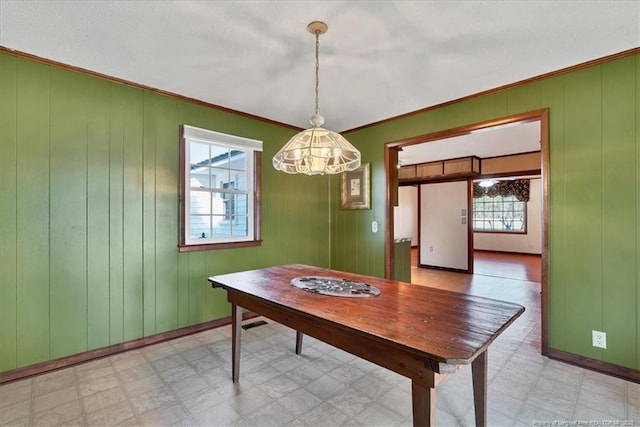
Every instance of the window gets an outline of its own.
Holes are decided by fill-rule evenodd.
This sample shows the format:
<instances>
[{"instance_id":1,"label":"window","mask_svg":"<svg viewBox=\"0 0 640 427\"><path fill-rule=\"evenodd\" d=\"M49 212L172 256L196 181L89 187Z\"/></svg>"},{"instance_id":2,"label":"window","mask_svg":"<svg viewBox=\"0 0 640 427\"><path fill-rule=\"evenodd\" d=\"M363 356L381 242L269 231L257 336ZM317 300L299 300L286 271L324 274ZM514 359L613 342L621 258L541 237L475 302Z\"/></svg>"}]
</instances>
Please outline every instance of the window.
<instances>
[{"instance_id":1,"label":"window","mask_svg":"<svg viewBox=\"0 0 640 427\"><path fill-rule=\"evenodd\" d=\"M526 212L530 189L530 179L503 178L497 181L493 180L481 180L473 183L473 230L481 232L526 233Z\"/></svg>"},{"instance_id":2,"label":"window","mask_svg":"<svg viewBox=\"0 0 640 427\"><path fill-rule=\"evenodd\" d=\"M181 153L180 218L180 251L187 251L246 246L255 246L260 244L260 162L262 147L261 141L229 135L185 125L180 130Z\"/></svg>"},{"instance_id":3,"label":"window","mask_svg":"<svg viewBox=\"0 0 640 427\"><path fill-rule=\"evenodd\" d=\"M520 233L526 233L526 201L520 201L513 195L505 196L497 195L493 197L485 194L480 197L473 199L473 230L483 232L497 232Z\"/></svg>"}]
</instances>

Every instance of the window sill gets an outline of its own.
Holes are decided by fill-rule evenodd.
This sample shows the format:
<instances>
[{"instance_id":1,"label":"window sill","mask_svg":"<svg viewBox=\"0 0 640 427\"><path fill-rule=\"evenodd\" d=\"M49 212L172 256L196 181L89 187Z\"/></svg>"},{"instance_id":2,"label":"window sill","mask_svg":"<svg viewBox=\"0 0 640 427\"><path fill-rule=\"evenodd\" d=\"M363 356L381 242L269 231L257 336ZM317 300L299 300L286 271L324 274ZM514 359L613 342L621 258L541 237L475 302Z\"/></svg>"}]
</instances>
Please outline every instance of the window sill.
<instances>
[{"instance_id":1,"label":"window sill","mask_svg":"<svg viewBox=\"0 0 640 427\"><path fill-rule=\"evenodd\" d=\"M178 246L179 252L190 252L210 250L225 249L249 247L261 246L262 240L250 240L252 241L232 242L218 243L198 244L180 245Z\"/></svg>"}]
</instances>

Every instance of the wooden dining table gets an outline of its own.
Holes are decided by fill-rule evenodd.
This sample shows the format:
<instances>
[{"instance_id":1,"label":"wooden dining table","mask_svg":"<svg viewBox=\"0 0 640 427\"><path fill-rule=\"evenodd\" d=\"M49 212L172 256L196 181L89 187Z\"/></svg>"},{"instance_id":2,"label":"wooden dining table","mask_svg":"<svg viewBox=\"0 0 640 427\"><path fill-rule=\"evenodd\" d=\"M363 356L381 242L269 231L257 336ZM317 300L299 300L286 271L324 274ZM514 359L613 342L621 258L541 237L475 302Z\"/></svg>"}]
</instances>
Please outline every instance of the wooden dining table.
<instances>
[{"instance_id":1,"label":"wooden dining table","mask_svg":"<svg viewBox=\"0 0 640 427\"><path fill-rule=\"evenodd\" d=\"M487 348L512 322L524 312L524 307L517 304L391 280L299 264L292 264L219 275L208 278L214 288L224 288L232 308L232 381L239 381L242 313L246 309L296 330L296 353L301 354L303 333L411 379L412 383L413 426L435 425L435 398L436 386L445 375L453 373L461 366L471 364L476 425L485 426L487 417ZM301 277L332 277L370 285L380 290L380 295L354 298L323 295L292 286L292 280Z\"/></svg>"}]
</instances>

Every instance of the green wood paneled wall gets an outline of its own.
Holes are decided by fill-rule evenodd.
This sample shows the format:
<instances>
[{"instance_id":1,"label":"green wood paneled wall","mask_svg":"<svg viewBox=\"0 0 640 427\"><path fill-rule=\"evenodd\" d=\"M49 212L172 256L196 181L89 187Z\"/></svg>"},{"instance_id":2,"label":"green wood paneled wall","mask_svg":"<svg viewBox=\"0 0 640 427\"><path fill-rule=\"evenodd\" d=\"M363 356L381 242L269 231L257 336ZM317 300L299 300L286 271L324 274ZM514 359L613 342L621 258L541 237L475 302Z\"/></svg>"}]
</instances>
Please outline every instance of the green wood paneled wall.
<instances>
[{"instance_id":1,"label":"green wood paneled wall","mask_svg":"<svg viewBox=\"0 0 640 427\"><path fill-rule=\"evenodd\" d=\"M329 266L329 177L297 177L276 172L270 165L272 155L295 133L290 129L0 53L0 372L230 315L225 293L210 288L205 278L214 274L292 262ZM184 123L264 141L262 223L264 244L259 247L186 253L178 253L178 126Z\"/></svg>"},{"instance_id":2,"label":"green wood paneled wall","mask_svg":"<svg viewBox=\"0 0 640 427\"><path fill-rule=\"evenodd\" d=\"M383 146L387 142L539 109L549 107L549 162L550 344L552 348L626 367L640 370L640 55L636 54L573 72L559 75L348 133L346 137L362 151L363 160L372 164L372 211L343 211L339 203L339 178L333 180L331 263L336 268L378 276L384 276L384 257L385 191ZM591 346L591 330L606 331L608 340L606 351ZM371 233L370 222L377 219L381 227L377 234Z\"/></svg>"}]
</instances>

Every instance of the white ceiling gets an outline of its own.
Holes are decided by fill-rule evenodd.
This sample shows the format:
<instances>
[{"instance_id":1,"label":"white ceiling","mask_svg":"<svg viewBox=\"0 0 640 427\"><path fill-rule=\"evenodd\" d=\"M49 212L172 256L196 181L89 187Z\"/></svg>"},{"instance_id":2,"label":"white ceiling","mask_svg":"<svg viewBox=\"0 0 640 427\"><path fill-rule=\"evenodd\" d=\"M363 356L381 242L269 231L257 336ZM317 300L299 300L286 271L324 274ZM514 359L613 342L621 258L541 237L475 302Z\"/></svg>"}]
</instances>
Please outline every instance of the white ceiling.
<instances>
[{"instance_id":1,"label":"white ceiling","mask_svg":"<svg viewBox=\"0 0 640 427\"><path fill-rule=\"evenodd\" d=\"M539 120L534 122L516 123L481 129L468 134L403 147L399 154L398 158L401 165L407 165L469 156L473 155L481 158L485 158L519 153L539 151L541 147L541 130Z\"/></svg>"},{"instance_id":2,"label":"white ceiling","mask_svg":"<svg viewBox=\"0 0 640 427\"><path fill-rule=\"evenodd\" d=\"M640 46L640 1L186 1L24 1L0 0L0 45L31 54L304 128L313 111L314 40L305 27L312 20L325 20L329 25L329 32L320 38L320 109L330 130L343 131Z\"/></svg>"}]
</instances>

